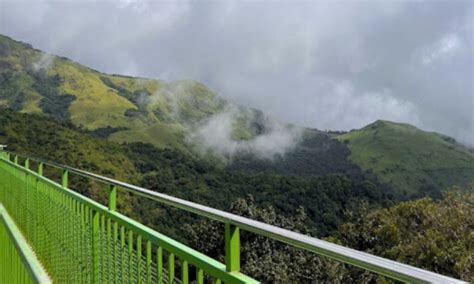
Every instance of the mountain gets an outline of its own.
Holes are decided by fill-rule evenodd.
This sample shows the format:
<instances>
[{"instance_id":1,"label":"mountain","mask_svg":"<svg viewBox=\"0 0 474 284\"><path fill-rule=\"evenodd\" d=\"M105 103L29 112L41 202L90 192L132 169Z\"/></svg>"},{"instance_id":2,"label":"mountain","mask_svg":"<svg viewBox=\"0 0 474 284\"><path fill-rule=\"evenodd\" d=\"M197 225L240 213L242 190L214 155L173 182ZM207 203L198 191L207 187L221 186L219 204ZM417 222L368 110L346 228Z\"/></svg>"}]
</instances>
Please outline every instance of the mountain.
<instances>
[{"instance_id":1,"label":"mountain","mask_svg":"<svg viewBox=\"0 0 474 284\"><path fill-rule=\"evenodd\" d=\"M425 132L411 125L380 120L361 129L355 130L336 137L349 147L351 153L349 159L360 166L362 170L373 172L384 183L404 193L412 194L417 192L426 193L438 189L442 189L454 184L465 185L474 180L474 157L470 151L447 136L432 132Z\"/></svg>"},{"instance_id":2,"label":"mountain","mask_svg":"<svg viewBox=\"0 0 474 284\"><path fill-rule=\"evenodd\" d=\"M230 104L218 97L204 85L197 82L189 81L166 82L160 80L105 74L81 65L66 58L59 57L36 50L29 45L0 35L0 65L1 75L0 106L7 106L16 111L28 113L42 113L60 120L69 120L76 125L109 137L112 141L123 142L148 142L162 148L177 148L183 151L188 151L183 143L187 130L199 122L229 108ZM254 135L253 130L245 126L247 122L245 116L237 124L233 134L237 137L250 137ZM245 109L250 118L256 111Z\"/></svg>"},{"instance_id":3,"label":"mountain","mask_svg":"<svg viewBox=\"0 0 474 284\"><path fill-rule=\"evenodd\" d=\"M162 80L106 74L89 68L71 60L42 52L27 44L0 35L0 108L8 108L16 112L41 115L61 123L69 122L82 133L87 133L102 141L121 143L149 143L161 150L167 149L203 162L209 162L223 170L233 173L249 175L264 174L286 177L320 178L339 174L350 179L374 181L380 189L406 198L427 195L439 196L440 191L452 185L464 185L474 179L474 155L451 138L439 134L426 132L409 125L378 121L361 129L345 133L325 132L278 122L258 110L232 104L224 100L201 83L190 81L167 82Z\"/></svg>"},{"instance_id":4,"label":"mountain","mask_svg":"<svg viewBox=\"0 0 474 284\"><path fill-rule=\"evenodd\" d=\"M137 143L129 143L119 144L100 137L95 137L89 132L79 128L68 122L59 122L38 114L23 114L6 109L0 112L0 144L8 144L8 149L22 154L41 158L83 169L115 178L160 192L221 209L227 209L233 201L251 194L259 204L272 204L280 214L292 215L301 207L305 208L309 221L309 225L317 230L320 235L332 234L343 220L345 211L366 202L373 207L383 207L392 204L394 198L381 189L383 186L376 180L365 179L360 176L331 175L320 177L300 177L270 174L260 174L256 175L229 171L217 166L213 163L174 149L160 149L151 144ZM118 196L118 207L120 211L175 238L184 238L185 234L180 231L185 223L197 221L190 216L167 207L157 206L156 202L141 198L137 200L128 194L123 193ZM100 183L89 181L73 174L69 178L69 187L106 204L108 192ZM45 175L59 182L61 173L52 167L45 167ZM30 162L31 169L36 169L37 163Z\"/></svg>"}]
</instances>

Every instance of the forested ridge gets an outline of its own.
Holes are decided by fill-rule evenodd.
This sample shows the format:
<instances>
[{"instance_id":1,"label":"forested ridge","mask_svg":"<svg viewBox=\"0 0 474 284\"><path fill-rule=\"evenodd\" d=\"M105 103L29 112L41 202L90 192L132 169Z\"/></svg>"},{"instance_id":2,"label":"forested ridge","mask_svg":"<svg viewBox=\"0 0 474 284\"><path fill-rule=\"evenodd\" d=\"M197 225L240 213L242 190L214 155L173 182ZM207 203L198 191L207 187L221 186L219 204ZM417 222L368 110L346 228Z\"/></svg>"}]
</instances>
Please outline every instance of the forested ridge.
<instances>
[{"instance_id":1,"label":"forested ridge","mask_svg":"<svg viewBox=\"0 0 474 284\"><path fill-rule=\"evenodd\" d=\"M342 244L351 247L463 279L472 279L472 220L472 187L446 192L436 200L428 198L402 202L399 197L388 194L374 176L365 175L361 172L351 175L334 174L304 177L266 173L257 174L234 171L216 166L209 162L172 149L159 149L150 144L138 143L117 144L95 136L90 131L79 128L70 123L52 121L42 116L23 114L4 109L0 114L0 143L8 144L10 150L55 161L113 177L161 192L236 213L241 215ZM242 253L244 271L266 282L285 282L289 279L297 279L302 283L318 280L346 283L362 280L367 282L386 281L379 277L263 238L244 233ZM119 194L119 211L216 258L222 258L222 228L214 223L203 220L151 201ZM106 189L96 184L71 177L71 187L102 202L106 200ZM45 174L55 176L53 170Z\"/></svg>"},{"instance_id":2,"label":"forested ridge","mask_svg":"<svg viewBox=\"0 0 474 284\"><path fill-rule=\"evenodd\" d=\"M249 194L254 196L258 204L274 206L279 214L290 215L301 206L306 208L308 216L308 224L316 228L320 235L328 235L334 232L343 219L344 211L355 208L364 201L374 207L384 207L396 202L397 198L393 196L372 176L367 176L359 171L351 175L335 174L305 177L264 173L259 174L231 171L215 165L208 161L171 149L159 149L150 144L138 143L117 144L95 136L87 130L83 130L67 122L56 122L39 115L21 114L4 109L0 115L0 143L8 144L10 150L46 159L124 180L153 190L221 209L227 209L232 202ZM168 214L166 209L161 210L152 208L157 204L148 204L142 200L137 204L121 204L122 208L128 212L142 212L142 218L146 219L148 224L166 226L174 234L175 223L172 218L156 218L147 212L152 211L158 214ZM104 199L103 189L94 184L79 183L79 191Z\"/></svg>"},{"instance_id":3,"label":"forested ridge","mask_svg":"<svg viewBox=\"0 0 474 284\"><path fill-rule=\"evenodd\" d=\"M471 150L445 135L424 131L408 124L379 120L362 128L347 132L321 131L278 122L268 117L261 111L231 103L199 82L191 81L168 81L106 74L82 65L69 59L42 52L25 43L0 35L0 108L8 108L21 113L38 114L75 127L83 132L118 143L142 143L151 144L158 149L175 151L190 158L217 164L235 173L242 173L248 176L261 174L268 175L308 178L337 175L357 180L362 176L390 195L403 199L422 197L427 195L439 197L446 188L455 185L465 186L474 180L474 155ZM272 139L280 136L292 141L277 152L262 159L259 151L255 152L249 147L234 153L220 153L216 148L226 148L226 144L241 145L249 141L251 146L263 145L263 150L272 148ZM200 139L195 139L193 130L213 121L222 126L226 118L231 120L226 127L223 141L218 141L222 136L212 139L217 145L205 146ZM265 136L274 130L276 125L285 130L273 136ZM147 171L147 179L164 178ZM212 126L212 131L223 128ZM262 143L262 137L269 140ZM293 132L296 127L301 131Z\"/></svg>"}]
</instances>

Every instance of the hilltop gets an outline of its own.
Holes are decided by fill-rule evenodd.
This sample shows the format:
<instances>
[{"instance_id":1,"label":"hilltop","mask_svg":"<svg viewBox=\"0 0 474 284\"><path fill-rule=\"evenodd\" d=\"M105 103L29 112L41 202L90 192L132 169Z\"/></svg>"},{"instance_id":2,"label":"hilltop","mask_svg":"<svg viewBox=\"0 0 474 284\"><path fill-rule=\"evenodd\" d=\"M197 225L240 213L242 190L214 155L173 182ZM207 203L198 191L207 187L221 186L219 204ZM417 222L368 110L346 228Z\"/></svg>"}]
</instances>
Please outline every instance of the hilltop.
<instances>
[{"instance_id":1,"label":"hilltop","mask_svg":"<svg viewBox=\"0 0 474 284\"><path fill-rule=\"evenodd\" d=\"M425 193L433 190L447 187L454 184L467 184L474 179L474 157L468 149L455 142L453 138L433 132L426 132L408 124L380 120L359 129L336 137L349 147L351 153L349 159L360 166L362 170L375 173L381 181L405 193L414 193L416 188L420 192Z\"/></svg>"},{"instance_id":2,"label":"hilltop","mask_svg":"<svg viewBox=\"0 0 474 284\"><path fill-rule=\"evenodd\" d=\"M27 113L44 114L61 121L69 120L75 125L93 131L113 141L122 142L147 142L161 148L176 148L187 152L183 142L188 130L200 122L231 107L242 110L236 120L232 134L239 138L248 138L255 135L254 130L248 126L257 112L253 110L230 105L202 84L192 81L165 82L161 80L106 74L84 66L71 60L42 52L29 45L0 35L0 65L1 75L0 106L7 106L16 111Z\"/></svg>"}]
</instances>

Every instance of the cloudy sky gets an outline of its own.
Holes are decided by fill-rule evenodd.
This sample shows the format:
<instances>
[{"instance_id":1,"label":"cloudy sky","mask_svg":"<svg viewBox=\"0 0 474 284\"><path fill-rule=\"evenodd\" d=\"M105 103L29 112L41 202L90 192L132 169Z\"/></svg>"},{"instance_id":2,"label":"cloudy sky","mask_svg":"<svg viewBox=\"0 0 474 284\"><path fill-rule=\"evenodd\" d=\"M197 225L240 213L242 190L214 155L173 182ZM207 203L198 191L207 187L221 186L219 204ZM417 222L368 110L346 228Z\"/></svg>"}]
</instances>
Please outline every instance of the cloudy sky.
<instances>
[{"instance_id":1,"label":"cloudy sky","mask_svg":"<svg viewBox=\"0 0 474 284\"><path fill-rule=\"evenodd\" d=\"M280 120L320 129L350 130L380 119L408 122L423 128L447 134L474 146L473 29L474 6L472 1L273 1L46 1L0 0L0 33L32 44L40 49L67 57L104 72L117 73L170 80L191 79L203 82L224 97L237 103L262 109Z\"/></svg>"}]
</instances>

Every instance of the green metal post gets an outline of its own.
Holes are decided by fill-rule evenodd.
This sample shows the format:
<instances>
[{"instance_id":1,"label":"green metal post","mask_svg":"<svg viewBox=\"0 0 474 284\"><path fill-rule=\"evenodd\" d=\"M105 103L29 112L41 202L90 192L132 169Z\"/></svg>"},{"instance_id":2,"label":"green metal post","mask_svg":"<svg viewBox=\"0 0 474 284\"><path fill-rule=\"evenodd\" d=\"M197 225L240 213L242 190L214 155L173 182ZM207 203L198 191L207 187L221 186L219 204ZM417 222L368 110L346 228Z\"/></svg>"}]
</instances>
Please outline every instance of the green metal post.
<instances>
[{"instance_id":1,"label":"green metal post","mask_svg":"<svg viewBox=\"0 0 474 284\"><path fill-rule=\"evenodd\" d=\"M121 257L120 258L121 260L120 265L121 275L121 279L122 283L125 283L125 278L124 280L125 274L125 267L126 267L124 254L125 250L125 228L126 227L122 226L120 228L120 253Z\"/></svg>"},{"instance_id":2,"label":"green metal post","mask_svg":"<svg viewBox=\"0 0 474 284\"><path fill-rule=\"evenodd\" d=\"M98 212L94 212L92 223L92 270L93 276L92 274L93 283L99 283L99 214Z\"/></svg>"},{"instance_id":3,"label":"green metal post","mask_svg":"<svg viewBox=\"0 0 474 284\"><path fill-rule=\"evenodd\" d=\"M15 155L14 159L14 163L17 164L18 164L18 155Z\"/></svg>"},{"instance_id":4,"label":"green metal post","mask_svg":"<svg viewBox=\"0 0 474 284\"><path fill-rule=\"evenodd\" d=\"M199 268L197 268L196 273L196 280L197 284L203 284L204 282L204 273L203 269Z\"/></svg>"},{"instance_id":5,"label":"green metal post","mask_svg":"<svg viewBox=\"0 0 474 284\"><path fill-rule=\"evenodd\" d=\"M119 230L118 223L115 222L113 225L113 244L114 242L113 249L113 258L119 260L117 248L118 250L118 246L117 244L119 239L118 238L119 235L118 228ZM118 283L118 266L121 264L117 264L117 262L116 261L114 266L113 264L114 278L114 283Z\"/></svg>"},{"instance_id":6,"label":"green metal post","mask_svg":"<svg viewBox=\"0 0 474 284\"><path fill-rule=\"evenodd\" d=\"M152 245L150 241L148 240L146 243L146 282L147 284L151 284L152 282L152 270L151 266L152 258Z\"/></svg>"},{"instance_id":7,"label":"green metal post","mask_svg":"<svg viewBox=\"0 0 474 284\"><path fill-rule=\"evenodd\" d=\"M162 284L163 282L163 251L162 247L158 247L157 250L156 254L157 262L157 276L158 284Z\"/></svg>"},{"instance_id":8,"label":"green metal post","mask_svg":"<svg viewBox=\"0 0 474 284\"><path fill-rule=\"evenodd\" d=\"M240 229L237 227L229 223L225 223L225 252L226 270L229 272L238 272L240 269Z\"/></svg>"},{"instance_id":9,"label":"green metal post","mask_svg":"<svg viewBox=\"0 0 474 284\"><path fill-rule=\"evenodd\" d=\"M175 272L175 256L173 253L169 253L168 258L168 283L172 283L174 282Z\"/></svg>"},{"instance_id":10,"label":"green metal post","mask_svg":"<svg viewBox=\"0 0 474 284\"><path fill-rule=\"evenodd\" d=\"M25 168L28 169L29 169L29 159L27 159L29 158L25 159Z\"/></svg>"},{"instance_id":11,"label":"green metal post","mask_svg":"<svg viewBox=\"0 0 474 284\"><path fill-rule=\"evenodd\" d=\"M189 282L189 274L188 263L187 261L183 261L182 264L182 283L184 284L188 284Z\"/></svg>"},{"instance_id":12,"label":"green metal post","mask_svg":"<svg viewBox=\"0 0 474 284\"><path fill-rule=\"evenodd\" d=\"M133 266L133 231L128 231L128 263L129 283L131 283L135 282L133 278L133 270L132 272Z\"/></svg>"},{"instance_id":13,"label":"green metal post","mask_svg":"<svg viewBox=\"0 0 474 284\"><path fill-rule=\"evenodd\" d=\"M67 188L68 186L68 175L69 171L67 170L63 170L62 175L62 187Z\"/></svg>"},{"instance_id":14,"label":"green metal post","mask_svg":"<svg viewBox=\"0 0 474 284\"><path fill-rule=\"evenodd\" d=\"M43 162L40 162L38 166L38 173L41 177L43 174L43 170L44 166Z\"/></svg>"},{"instance_id":15,"label":"green metal post","mask_svg":"<svg viewBox=\"0 0 474 284\"><path fill-rule=\"evenodd\" d=\"M137 238L137 247L136 251L137 263L137 280L139 284L143 283L142 282L142 239L141 235L138 235Z\"/></svg>"},{"instance_id":16,"label":"green metal post","mask_svg":"<svg viewBox=\"0 0 474 284\"><path fill-rule=\"evenodd\" d=\"M117 187L113 185L110 185L109 192L109 210L112 211L116 211L116 201L117 191Z\"/></svg>"}]
</instances>

